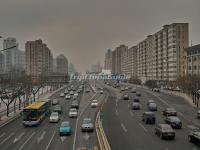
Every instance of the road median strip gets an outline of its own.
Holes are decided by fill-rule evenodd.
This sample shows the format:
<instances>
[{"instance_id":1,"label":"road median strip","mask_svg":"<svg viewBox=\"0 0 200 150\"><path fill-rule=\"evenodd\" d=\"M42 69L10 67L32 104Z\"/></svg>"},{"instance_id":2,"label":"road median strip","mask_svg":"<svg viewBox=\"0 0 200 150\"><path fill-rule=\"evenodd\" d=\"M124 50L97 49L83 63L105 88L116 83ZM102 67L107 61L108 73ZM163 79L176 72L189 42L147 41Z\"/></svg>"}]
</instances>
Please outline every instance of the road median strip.
<instances>
[{"instance_id":1,"label":"road median strip","mask_svg":"<svg viewBox=\"0 0 200 150\"><path fill-rule=\"evenodd\" d=\"M97 136L99 142L100 150L111 150L111 149L106 136L101 122L100 116L100 112L98 112L95 123L95 125Z\"/></svg>"}]
</instances>

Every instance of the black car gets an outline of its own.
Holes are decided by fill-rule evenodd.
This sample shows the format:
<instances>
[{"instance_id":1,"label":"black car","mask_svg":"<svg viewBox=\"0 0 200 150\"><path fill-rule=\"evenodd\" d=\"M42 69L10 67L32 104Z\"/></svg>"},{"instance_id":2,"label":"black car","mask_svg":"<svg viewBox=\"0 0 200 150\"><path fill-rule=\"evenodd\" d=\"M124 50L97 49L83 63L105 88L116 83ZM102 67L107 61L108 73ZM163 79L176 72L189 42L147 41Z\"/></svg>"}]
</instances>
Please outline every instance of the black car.
<instances>
[{"instance_id":1,"label":"black car","mask_svg":"<svg viewBox=\"0 0 200 150\"><path fill-rule=\"evenodd\" d=\"M55 105L53 109L53 112L58 112L60 115L62 112L62 107L59 105Z\"/></svg>"},{"instance_id":2,"label":"black car","mask_svg":"<svg viewBox=\"0 0 200 150\"><path fill-rule=\"evenodd\" d=\"M133 102L132 105L132 109L135 110L140 110L141 106L140 108L140 103L136 102Z\"/></svg>"},{"instance_id":3,"label":"black car","mask_svg":"<svg viewBox=\"0 0 200 150\"><path fill-rule=\"evenodd\" d=\"M136 93L136 89L134 88L132 88L131 93Z\"/></svg>"},{"instance_id":4,"label":"black car","mask_svg":"<svg viewBox=\"0 0 200 150\"><path fill-rule=\"evenodd\" d=\"M156 120L155 113L151 112L144 112L142 116L142 121L146 123L147 124L155 124Z\"/></svg>"},{"instance_id":5,"label":"black car","mask_svg":"<svg viewBox=\"0 0 200 150\"><path fill-rule=\"evenodd\" d=\"M174 116L169 116L165 118L165 123L166 123L170 125L171 125L172 128L178 129L182 128L182 123L180 119L178 117Z\"/></svg>"},{"instance_id":6,"label":"black car","mask_svg":"<svg viewBox=\"0 0 200 150\"><path fill-rule=\"evenodd\" d=\"M162 139L174 139L175 137L175 133L171 126L167 124L158 124L157 126L156 124L155 131L156 136L157 135Z\"/></svg>"},{"instance_id":7,"label":"black car","mask_svg":"<svg viewBox=\"0 0 200 150\"><path fill-rule=\"evenodd\" d=\"M73 100L71 104L71 108L74 108L78 109L79 108L79 104L77 100Z\"/></svg>"},{"instance_id":8,"label":"black car","mask_svg":"<svg viewBox=\"0 0 200 150\"><path fill-rule=\"evenodd\" d=\"M141 96L141 93L140 92L136 92L136 96Z\"/></svg>"},{"instance_id":9,"label":"black car","mask_svg":"<svg viewBox=\"0 0 200 150\"><path fill-rule=\"evenodd\" d=\"M140 102L139 98L140 97L136 96L133 98L133 102Z\"/></svg>"},{"instance_id":10,"label":"black car","mask_svg":"<svg viewBox=\"0 0 200 150\"><path fill-rule=\"evenodd\" d=\"M163 111L163 115L166 116L177 116L177 113L175 109L173 108L167 108Z\"/></svg>"},{"instance_id":11,"label":"black car","mask_svg":"<svg viewBox=\"0 0 200 150\"><path fill-rule=\"evenodd\" d=\"M200 129L198 128L194 128L190 130L188 136L189 143L190 142L194 143L200 146Z\"/></svg>"},{"instance_id":12,"label":"black car","mask_svg":"<svg viewBox=\"0 0 200 150\"><path fill-rule=\"evenodd\" d=\"M125 100L129 100L129 96L128 95L124 95L123 98Z\"/></svg>"}]
</instances>

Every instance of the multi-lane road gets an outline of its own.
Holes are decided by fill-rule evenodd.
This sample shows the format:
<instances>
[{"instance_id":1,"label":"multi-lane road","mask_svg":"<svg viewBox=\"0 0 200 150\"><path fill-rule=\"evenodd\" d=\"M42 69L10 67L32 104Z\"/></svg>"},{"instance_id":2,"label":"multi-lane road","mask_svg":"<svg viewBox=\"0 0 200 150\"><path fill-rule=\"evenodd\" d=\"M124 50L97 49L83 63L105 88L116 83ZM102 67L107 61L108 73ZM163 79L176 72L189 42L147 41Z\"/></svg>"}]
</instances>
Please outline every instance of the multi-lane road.
<instances>
[{"instance_id":1,"label":"multi-lane road","mask_svg":"<svg viewBox=\"0 0 200 150\"><path fill-rule=\"evenodd\" d=\"M111 93L103 112L103 125L112 150L123 150L121 149L129 150L180 150L196 150L200 149L199 147L189 142L187 138L188 132L188 127L192 125L193 126L200 126L200 121L196 117L197 109L191 106L183 99L179 97L168 94L162 93L163 92L155 93L148 89L142 88L137 88L137 90L141 92L140 102L142 106L141 110L132 110L130 101L123 100L123 94L128 94L131 100L136 94L127 91L120 93L120 88L116 89L107 85L107 90ZM165 118L162 114L163 110L168 107L172 107L176 109L178 113L179 118L181 119L183 124L183 128L175 130L176 134L175 140L163 140L156 136L154 132L155 125L146 125L142 120L142 116L143 112L148 111L147 106L147 101L152 98L156 102L158 109L156 115L157 123L164 123L164 118Z\"/></svg>"},{"instance_id":2,"label":"multi-lane road","mask_svg":"<svg viewBox=\"0 0 200 150\"><path fill-rule=\"evenodd\" d=\"M199 126L200 122L196 117L197 109L191 106L185 101L182 98L161 92L157 93L145 88L138 87L137 90L141 92L140 102L142 106L141 110L131 110L131 100L127 101L123 100L123 95L128 94L131 99L136 95L129 90L124 92L120 92L120 87L116 88L106 85L100 81L91 81L84 84L84 89L82 93L80 93L78 99L79 103L78 118L69 118L68 115L72 99L68 100L60 97L60 93L65 91L64 89L51 96L50 99L58 99L60 104L62 105L63 112L59 123L50 123L48 118L45 119L40 126L24 128L22 125L22 118L20 117L0 128L0 149L5 150L65 150L63 149L76 150L84 147L88 150L98 147L99 149L99 144L96 132L87 133L81 131L81 125L84 118L91 118L95 125L96 114L101 109L101 119L106 136L112 150L191 150L196 150L200 149L198 146L189 142L187 138L188 130L188 126L194 125L195 126ZM154 99L158 108L156 115L157 123L164 123L164 117L162 114L163 110L168 107L172 107L177 110L179 118L182 120L183 128L175 130L176 134L175 140L163 140L154 134L155 125L146 125L141 119L143 112L147 111L147 100ZM62 121L70 121L72 128L72 132L71 136L59 136L59 128ZM93 99L98 99L100 108L91 108L90 104ZM70 87L72 83L75 87L79 87L81 82L73 82L66 85ZM104 89L104 93L100 94L99 87ZM86 92L86 89L90 89L90 92ZM120 85L124 87L128 85Z\"/></svg>"}]
</instances>

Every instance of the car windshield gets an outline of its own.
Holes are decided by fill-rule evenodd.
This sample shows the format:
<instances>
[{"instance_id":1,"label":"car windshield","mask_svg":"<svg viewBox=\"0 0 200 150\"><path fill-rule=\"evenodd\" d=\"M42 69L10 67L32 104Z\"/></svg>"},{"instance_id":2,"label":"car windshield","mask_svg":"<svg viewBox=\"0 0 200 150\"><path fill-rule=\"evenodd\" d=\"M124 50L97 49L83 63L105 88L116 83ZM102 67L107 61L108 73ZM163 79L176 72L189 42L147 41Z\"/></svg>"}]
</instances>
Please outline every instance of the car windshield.
<instances>
[{"instance_id":1,"label":"car windshield","mask_svg":"<svg viewBox=\"0 0 200 150\"><path fill-rule=\"evenodd\" d=\"M162 128L164 130L172 130L170 126L168 125L163 125Z\"/></svg>"},{"instance_id":2,"label":"car windshield","mask_svg":"<svg viewBox=\"0 0 200 150\"><path fill-rule=\"evenodd\" d=\"M156 103L150 103L149 106L156 107Z\"/></svg>"},{"instance_id":3,"label":"car windshield","mask_svg":"<svg viewBox=\"0 0 200 150\"><path fill-rule=\"evenodd\" d=\"M77 110L75 109L70 109L70 112L77 112Z\"/></svg>"},{"instance_id":4,"label":"car windshield","mask_svg":"<svg viewBox=\"0 0 200 150\"><path fill-rule=\"evenodd\" d=\"M167 111L175 111L175 109L173 108L167 108Z\"/></svg>"},{"instance_id":5,"label":"car windshield","mask_svg":"<svg viewBox=\"0 0 200 150\"><path fill-rule=\"evenodd\" d=\"M70 125L70 123L68 122L62 122L61 127L69 127Z\"/></svg>"},{"instance_id":6,"label":"car windshield","mask_svg":"<svg viewBox=\"0 0 200 150\"><path fill-rule=\"evenodd\" d=\"M83 120L83 124L90 124L91 123L91 119L89 118Z\"/></svg>"},{"instance_id":7,"label":"car windshield","mask_svg":"<svg viewBox=\"0 0 200 150\"><path fill-rule=\"evenodd\" d=\"M180 119L177 117L168 117L172 120L170 121L176 122L180 122Z\"/></svg>"},{"instance_id":8,"label":"car windshield","mask_svg":"<svg viewBox=\"0 0 200 150\"><path fill-rule=\"evenodd\" d=\"M56 112L54 112L50 115L53 117L57 117L58 115L58 113Z\"/></svg>"}]
</instances>

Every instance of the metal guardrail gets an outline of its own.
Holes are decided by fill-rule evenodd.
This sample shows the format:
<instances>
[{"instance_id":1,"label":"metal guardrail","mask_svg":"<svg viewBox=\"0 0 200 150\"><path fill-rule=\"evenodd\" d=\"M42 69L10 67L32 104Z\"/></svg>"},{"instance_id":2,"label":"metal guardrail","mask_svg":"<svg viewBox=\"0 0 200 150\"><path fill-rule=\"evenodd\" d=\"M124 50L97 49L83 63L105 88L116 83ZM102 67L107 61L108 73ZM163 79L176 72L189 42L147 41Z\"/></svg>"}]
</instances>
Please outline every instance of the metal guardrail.
<instances>
[{"instance_id":1,"label":"metal guardrail","mask_svg":"<svg viewBox=\"0 0 200 150\"><path fill-rule=\"evenodd\" d=\"M100 115L100 110L97 115L95 123L96 131L99 143L100 149L101 150L111 150L111 149L106 136L102 125Z\"/></svg>"}]
</instances>

